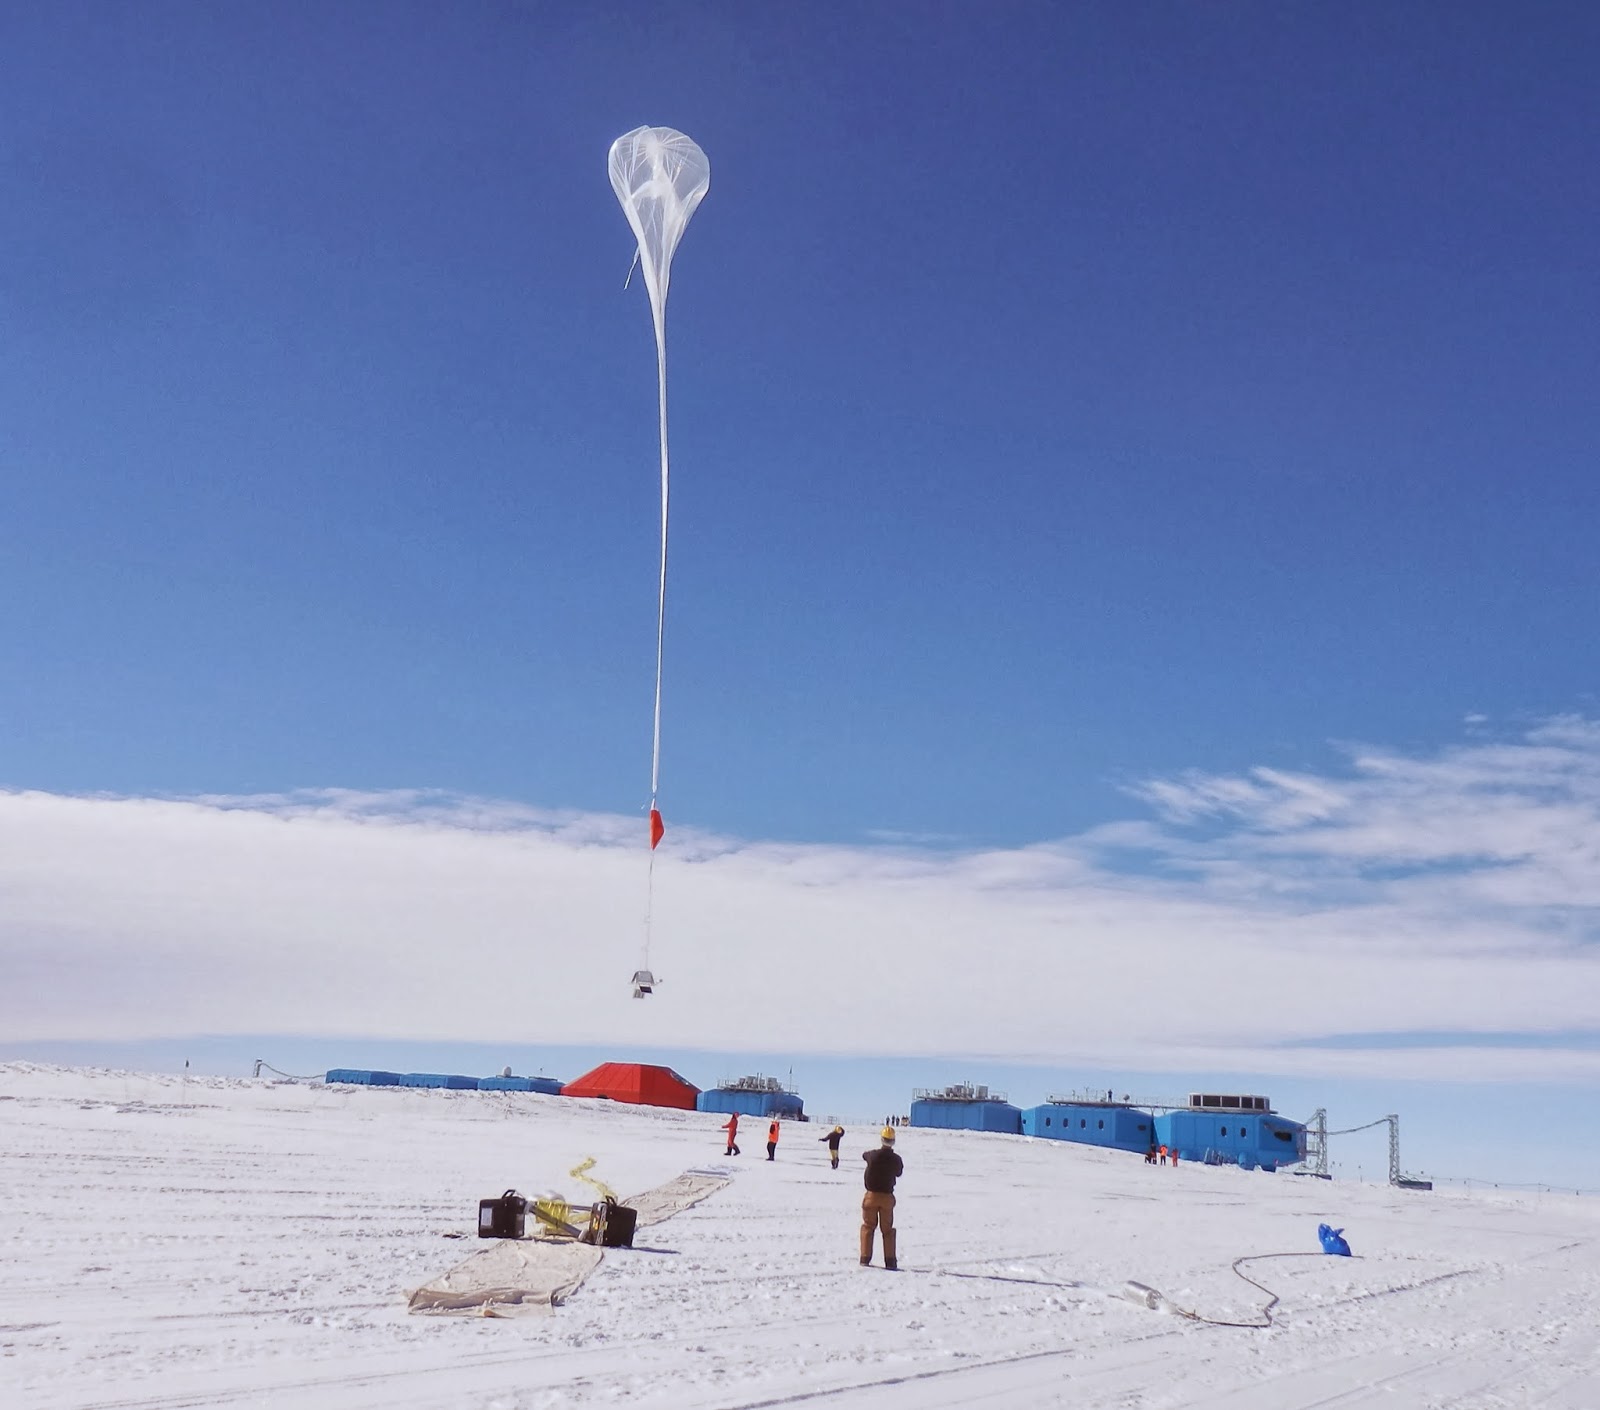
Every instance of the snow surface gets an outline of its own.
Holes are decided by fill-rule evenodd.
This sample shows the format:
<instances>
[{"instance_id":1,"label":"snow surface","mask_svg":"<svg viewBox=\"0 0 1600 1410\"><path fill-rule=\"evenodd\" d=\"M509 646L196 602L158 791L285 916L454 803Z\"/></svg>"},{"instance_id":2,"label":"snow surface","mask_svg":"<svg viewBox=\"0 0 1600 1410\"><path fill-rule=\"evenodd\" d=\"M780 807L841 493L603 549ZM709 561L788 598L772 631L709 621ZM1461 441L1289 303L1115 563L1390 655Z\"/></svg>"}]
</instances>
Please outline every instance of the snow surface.
<instances>
[{"instance_id":1,"label":"snow surface","mask_svg":"<svg viewBox=\"0 0 1600 1410\"><path fill-rule=\"evenodd\" d=\"M839 1173L828 1170L819 1125L785 1123L777 1162L766 1164L756 1125L739 1159L723 1162L718 1117L519 1094L328 1088L312 1084L157 1076L0 1065L0 1407L40 1410L234 1406L353 1410L519 1410L617 1404L677 1407L1060 1405L1121 1408L1600 1407L1600 1202L1571 1197L1413 1192L1227 1169L1150 1167L1134 1156L1018 1137L905 1130L900 1273L857 1266L860 1157L876 1128L851 1127ZM408 1314L407 1293L475 1250L476 1201L509 1187L590 1197L566 1172L585 1155L621 1194L647 1189L690 1167L733 1166L733 1184L702 1204L641 1233L639 1249L614 1251L572 1300L547 1315L510 1320ZM1243 1265L1282 1299L1267 1331L1208 1326L1124 1297L1130 1279L1212 1319L1254 1321L1268 1298L1229 1269L1240 1254L1306 1253ZM1317 1223L1345 1226L1356 1260L1318 1254Z\"/></svg>"}]
</instances>

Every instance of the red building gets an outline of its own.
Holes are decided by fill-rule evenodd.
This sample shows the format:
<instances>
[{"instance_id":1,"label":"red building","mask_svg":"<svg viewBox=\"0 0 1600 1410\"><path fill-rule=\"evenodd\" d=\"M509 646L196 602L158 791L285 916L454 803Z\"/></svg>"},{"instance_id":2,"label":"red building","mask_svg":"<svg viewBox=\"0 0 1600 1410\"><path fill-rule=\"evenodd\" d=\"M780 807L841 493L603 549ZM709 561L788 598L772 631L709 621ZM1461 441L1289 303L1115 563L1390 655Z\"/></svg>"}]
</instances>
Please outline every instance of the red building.
<instances>
[{"instance_id":1,"label":"red building","mask_svg":"<svg viewBox=\"0 0 1600 1410\"><path fill-rule=\"evenodd\" d=\"M606 1062L562 1088L562 1096L602 1098L628 1103L694 1110L699 1090L670 1068L645 1064Z\"/></svg>"}]
</instances>

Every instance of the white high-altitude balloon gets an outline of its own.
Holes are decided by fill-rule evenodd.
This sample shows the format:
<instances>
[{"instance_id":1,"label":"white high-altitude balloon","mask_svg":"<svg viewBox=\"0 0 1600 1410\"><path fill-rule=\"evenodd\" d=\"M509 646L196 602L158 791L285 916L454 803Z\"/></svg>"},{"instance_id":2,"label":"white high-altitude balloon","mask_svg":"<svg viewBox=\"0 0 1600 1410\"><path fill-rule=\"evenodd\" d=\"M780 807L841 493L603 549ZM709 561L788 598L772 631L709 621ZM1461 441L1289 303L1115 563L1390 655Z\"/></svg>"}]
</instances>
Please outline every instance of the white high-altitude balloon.
<instances>
[{"instance_id":1,"label":"white high-altitude balloon","mask_svg":"<svg viewBox=\"0 0 1600 1410\"><path fill-rule=\"evenodd\" d=\"M667 429L665 313L672 259L688 223L709 188L709 161L700 147L687 136L671 128L642 126L616 139L609 152L610 181L637 240L640 265L651 305L658 356L661 488L661 541L656 683L651 781L652 849L659 839L661 826L656 807L659 782L662 654L666 576L669 472Z\"/></svg>"},{"instance_id":2,"label":"white high-altitude balloon","mask_svg":"<svg viewBox=\"0 0 1600 1410\"><path fill-rule=\"evenodd\" d=\"M618 138L610 149L608 165L611 183L637 240L639 261L651 305L658 358L658 383L661 491L661 524L656 667L650 798L650 867L642 966L633 976L632 991L636 999L653 993L656 981L650 969L650 941L653 906L653 870L655 849L665 831L658 805L660 758L662 675L668 536L669 468L667 417L665 313L673 257L689 221L709 188L709 162L698 144L672 128L642 126Z\"/></svg>"}]
</instances>

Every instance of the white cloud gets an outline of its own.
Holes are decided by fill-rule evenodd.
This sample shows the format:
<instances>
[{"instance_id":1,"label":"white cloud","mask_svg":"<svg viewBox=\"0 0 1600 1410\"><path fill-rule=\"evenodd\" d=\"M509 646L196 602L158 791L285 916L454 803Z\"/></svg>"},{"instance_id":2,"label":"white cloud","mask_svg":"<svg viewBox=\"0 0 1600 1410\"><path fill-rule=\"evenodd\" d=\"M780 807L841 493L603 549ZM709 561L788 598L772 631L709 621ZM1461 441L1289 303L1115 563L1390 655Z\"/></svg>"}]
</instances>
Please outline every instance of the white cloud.
<instances>
[{"instance_id":1,"label":"white cloud","mask_svg":"<svg viewBox=\"0 0 1600 1410\"><path fill-rule=\"evenodd\" d=\"M1136 790L1157 816L1112 823L1073 838L1005 851L745 842L675 826L656 863L654 966L667 981L651 1002L630 1001L625 984L639 957L645 899L644 823L638 818L564 813L433 793L324 791L243 798L139 799L0 792L0 1029L18 1041L276 1033L887 1054L945 1054L1109 1067L1595 1081L1600 1049L1559 1038L1595 1029L1600 979L1600 723L1563 717L1509 741L1482 738L1425 757L1351 748L1346 768L1326 776L1270 770L1153 780ZM1279 1046L1320 1035L1412 1033L1503 1035L1491 1046Z\"/></svg>"}]
</instances>

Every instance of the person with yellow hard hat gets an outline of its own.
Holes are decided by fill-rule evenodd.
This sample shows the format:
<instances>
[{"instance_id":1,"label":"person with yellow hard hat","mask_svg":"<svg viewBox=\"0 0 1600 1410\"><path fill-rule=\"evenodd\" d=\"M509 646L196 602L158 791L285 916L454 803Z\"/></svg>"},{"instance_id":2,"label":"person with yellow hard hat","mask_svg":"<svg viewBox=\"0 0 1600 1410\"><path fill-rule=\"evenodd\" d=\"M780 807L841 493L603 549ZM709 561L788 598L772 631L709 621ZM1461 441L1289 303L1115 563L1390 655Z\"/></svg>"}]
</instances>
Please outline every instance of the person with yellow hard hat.
<instances>
[{"instance_id":1,"label":"person with yellow hard hat","mask_svg":"<svg viewBox=\"0 0 1600 1410\"><path fill-rule=\"evenodd\" d=\"M819 1138L819 1142L827 1143L832 1169L837 1170L839 1165L839 1146L845 1132L843 1126L835 1125L830 1132Z\"/></svg>"},{"instance_id":2,"label":"person with yellow hard hat","mask_svg":"<svg viewBox=\"0 0 1600 1410\"><path fill-rule=\"evenodd\" d=\"M884 1267L889 1270L897 1269L897 1236L894 1222L895 1182L903 1173L903 1161L895 1149L895 1129L886 1125L881 1131L881 1146L863 1153L865 1164L865 1194L862 1206L862 1225L860 1237L860 1263L867 1267L872 1261L875 1235L881 1229L883 1239Z\"/></svg>"}]
</instances>

